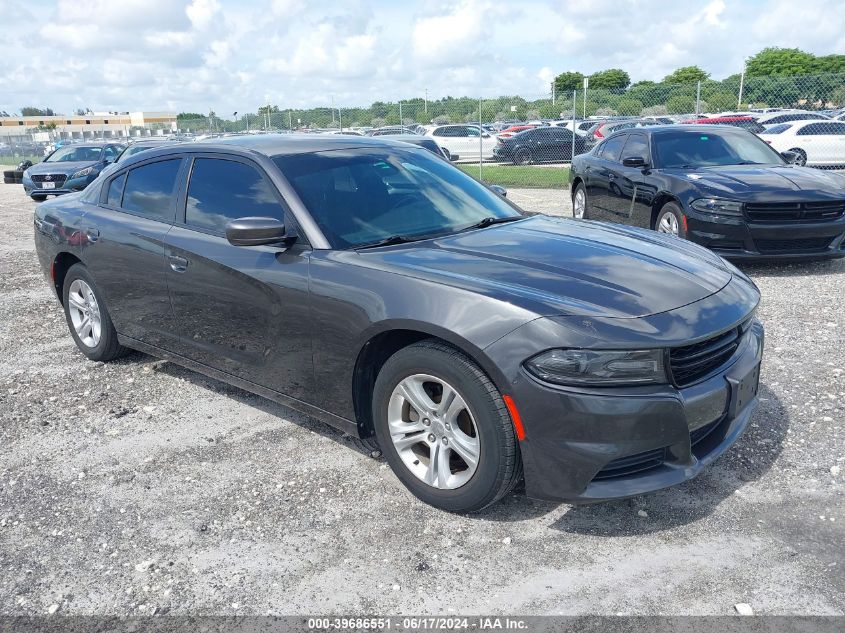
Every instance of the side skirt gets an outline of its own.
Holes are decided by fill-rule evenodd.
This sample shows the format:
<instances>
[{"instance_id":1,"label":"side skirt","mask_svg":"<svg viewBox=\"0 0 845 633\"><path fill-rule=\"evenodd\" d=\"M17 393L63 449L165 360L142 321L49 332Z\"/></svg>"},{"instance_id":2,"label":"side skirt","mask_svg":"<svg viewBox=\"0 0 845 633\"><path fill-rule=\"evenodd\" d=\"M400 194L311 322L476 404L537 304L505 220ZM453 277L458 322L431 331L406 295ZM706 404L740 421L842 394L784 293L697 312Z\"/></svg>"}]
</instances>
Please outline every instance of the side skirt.
<instances>
[{"instance_id":1,"label":"side skirt","mask_svg":"<svg viewBox=\"0 0 845 633\"><path fill-rule=\"evenodd\" d=\"M361 438L357 424L347 419L276 391L237 377L228 373L189 359L161 348L144 343L135 339L118 334L118 341L124 346L169 361L217 380L240 388L273 401L277 403L318 419L356 438Z\"/></svg>"}]
</instances>

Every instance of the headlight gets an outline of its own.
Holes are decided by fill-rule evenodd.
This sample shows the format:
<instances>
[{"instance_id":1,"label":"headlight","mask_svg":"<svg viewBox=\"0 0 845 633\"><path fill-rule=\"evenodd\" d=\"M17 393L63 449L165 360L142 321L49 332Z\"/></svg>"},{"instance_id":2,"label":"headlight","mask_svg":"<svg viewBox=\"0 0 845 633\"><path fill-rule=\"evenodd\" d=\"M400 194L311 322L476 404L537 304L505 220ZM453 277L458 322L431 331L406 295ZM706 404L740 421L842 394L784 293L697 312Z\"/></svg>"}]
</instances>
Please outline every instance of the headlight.
<instances>
[{"instance_id":1,"label":"headlight","mask_svg":"<svg viewBox=\"0 0 845 633\"><path fill-rule=\"evenodd\" d=\"M725 215L742 216L742 203L718 198L703 198L694 200L690 205L693 209L701 212L719 215Z\"/></svg>"},{"instance_id":2,"label":"headlight","mask_svg":"<svg viewBox=\"0 0 845 633\"><path fill-rule=\"evenodd\" d=\"M74 174L69 178L74 179L86 176L90 174L93 170L93 167L88 167L74 173Z\"/></svg>"},{"instance_id":3,"label":"headlight","mask_svg":"<svg viewBox=\"0 0 845 633\"><path fill-rule=\"evenodd\" d=\"M524 366L534 376L544 381L564 385L592 385L601 386L664 383L668 382L664 366L664 354L662 350L624 351L609 351L554 349L537 355L525 361Z\"/></svg>"}]
</instances>

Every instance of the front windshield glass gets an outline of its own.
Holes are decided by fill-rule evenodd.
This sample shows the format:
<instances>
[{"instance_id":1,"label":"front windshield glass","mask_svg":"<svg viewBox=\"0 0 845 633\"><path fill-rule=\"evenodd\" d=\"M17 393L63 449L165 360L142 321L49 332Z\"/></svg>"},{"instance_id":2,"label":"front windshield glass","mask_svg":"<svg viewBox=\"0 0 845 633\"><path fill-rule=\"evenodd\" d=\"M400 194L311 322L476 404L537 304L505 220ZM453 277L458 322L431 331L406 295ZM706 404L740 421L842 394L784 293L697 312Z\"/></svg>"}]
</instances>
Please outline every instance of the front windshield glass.
<instances>
[{"instance_id":1,"label":"front windshield glass","mask_svg":"<svg viewBox=\"0 0 845 633\"><path fill-rule=\"evenodd\" d=\"M64 147L57 150L47 158L43 162L91 162L98 161L102 152L102 148L98 147L81 147L70 146Z\"/></svg>"},{"instance_id":2,"label":"front windshield glass","mask_svg":"<svg viewBox=\"0 0 845 633\"><path fill-rule=\"evenodd\" d=\"M714 166L754 164L783 165L783 159L764 142L752 134L734 133L729 134L719 131L678 130L654 135L652 141L656 157L656 166L662 168L682 168L687 169Z\"/></svg>"},{"instance_id":3,"label":"front windshield glass","mask_svg":"<svg viewBox=\"0 0 845 633\"><path fill-rule=\"evenodd\" d=\"M465 229L487 218L522 217L517 210L500 196L445 161L422 149L397 149L384 147L348 149L274 157L275 162L296 191L327 238L335 248L352 248L372 244L394 236L421 239L425 237L449 234Z\"/></svg>"}]
</instances>

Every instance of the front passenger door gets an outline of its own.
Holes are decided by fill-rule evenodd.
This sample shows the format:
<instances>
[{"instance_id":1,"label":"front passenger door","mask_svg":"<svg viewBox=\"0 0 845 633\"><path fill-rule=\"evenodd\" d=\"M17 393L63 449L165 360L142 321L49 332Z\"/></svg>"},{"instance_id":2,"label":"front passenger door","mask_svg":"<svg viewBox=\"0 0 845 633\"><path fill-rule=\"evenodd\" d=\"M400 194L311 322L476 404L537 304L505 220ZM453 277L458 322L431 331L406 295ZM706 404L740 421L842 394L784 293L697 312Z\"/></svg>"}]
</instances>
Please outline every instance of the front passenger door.
<instances>
[{"instance_id":1,"label":"front passenger door","mask_svg":"<svg viewBox=\"0 0 845 633\"><path fill-rule=\"evenodd\" d=\"M313 377L311 353L308 274L310 247L301 239L290 245L243 247L231 245L225 237L225 226L231 220L242 217L270 217L283 220L290 231L295 229L291 215L287 213L277 189L260 166L240 156L220 154L202 154L194 157L181 207L182 215L166 237L167 277L174 314L180 329L179 353L190 359L295 398L310 399Z\"/></svg>"}]
</instances>

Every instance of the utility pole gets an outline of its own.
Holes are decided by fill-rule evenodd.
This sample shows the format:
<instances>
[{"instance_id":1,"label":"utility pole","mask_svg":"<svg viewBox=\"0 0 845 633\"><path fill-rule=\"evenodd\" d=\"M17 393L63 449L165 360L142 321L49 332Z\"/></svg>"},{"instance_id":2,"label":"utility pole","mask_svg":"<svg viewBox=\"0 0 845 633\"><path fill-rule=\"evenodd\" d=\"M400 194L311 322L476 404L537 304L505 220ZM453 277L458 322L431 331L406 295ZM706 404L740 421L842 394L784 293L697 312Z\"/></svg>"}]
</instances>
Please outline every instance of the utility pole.
<instances>
[{"instance_id":1,"label":"utility pole","mask_svg":"<svg viewBox=\"0 0 845 633\"><path fill-rule=\"evenodd\" d=\"M292 112L293 111L289 110L289 130L293 131L292 130Z\"/></svg>"},{"instance_id":2,"label":"utility pole","mask_svg":"<svg viewBox=\"0 0 845 633\"><path fill-rule=\"evenodd\" d=\"M553 80L551 83L551 90L552 102L553 108L555 105L555 84Z\"/></svg>"},{"instance_id":3,"label":"utility pole","mask_svg":"<svg viewBox=\"0 0 845 633\"><path fill-rule=\"evenodd\" d=\"M335 125L335 115L334 100L334 96L332 93L331 98L332 118L332 127L336 126Z\"/></svg>"},{"instance_id":4,"label":"utility pole","mask_svg":"<svg viewBox=\"0 0 845 633\"><path fill-rule=\"evenodd\" d=\"M695 110L696 117L698 117L700 113L700 101L701 85L701 81L699 80L697 84L696 103L696 112Z\"/></svg>"}]
</instances>

